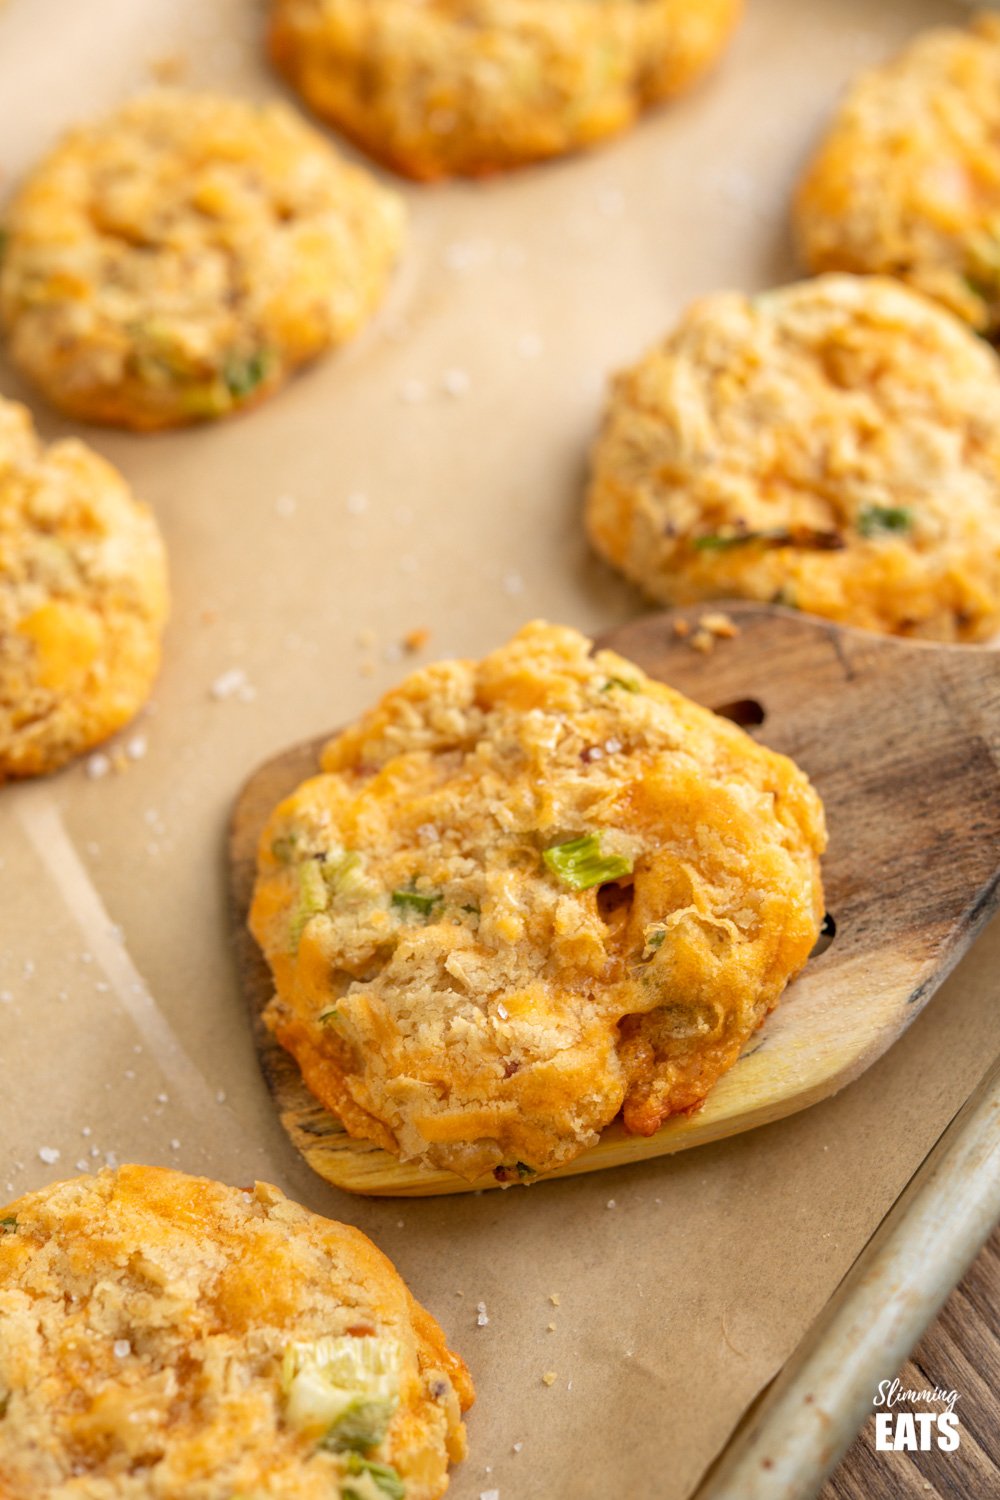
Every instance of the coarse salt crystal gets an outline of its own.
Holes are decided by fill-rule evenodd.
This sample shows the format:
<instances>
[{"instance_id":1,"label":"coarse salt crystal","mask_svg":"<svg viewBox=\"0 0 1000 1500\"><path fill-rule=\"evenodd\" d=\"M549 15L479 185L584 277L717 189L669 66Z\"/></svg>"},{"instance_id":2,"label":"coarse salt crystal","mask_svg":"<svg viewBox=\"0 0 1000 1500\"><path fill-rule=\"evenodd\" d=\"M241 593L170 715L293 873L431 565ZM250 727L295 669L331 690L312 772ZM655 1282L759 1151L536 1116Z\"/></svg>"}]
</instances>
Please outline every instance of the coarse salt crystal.
<instances>
[{"instance_id":1,"label":"coarse salt crystal","mask_svg":"<svg viewBox=\"0 0 1000 1500\"><path fill-rule=\"evenodd\" d=\"M102 752L97 752L88 757L86 764L87 775L92 779L100 779L109 773L111 769L111 762L109 757Z\"/></svg>"},{"instance_id":2,"label":"coarse salt crystal","mask_svg":"<svg viewBox=\"0 0 1000 1500\"><path fill-rule=\"evenodd\" d=\"M489 1318L486 1310L486 1306L484 1302L477 1303L477 1326L484 1327L489 1324Z\"/></svg>"},{"instance_id":3,"label":"coarse salt crystal","mask_svg":"<svg viewBox=\"0 0 1000 1500\"><path fill-rule=\"evenodd\" d=\"M467 372L458 368L452 368L445 372L442 381L443 388L448 395L456 398L465 394L470 386L470 378Z\"/></svg>"},{"instance_id":4,"label":"coarse salt crystal","mask_svg":"<svg viewBox=\"0 0 1000 1500\"><path fill-rule=\"evenodd\" d=\"M146 736L142 734L136 734L129 739L125 747L126 754L131 760L136 761L141 759L146 755L148 747L148 741Z\"/></svg>"},{"instance_id":5,"label":"coarse salt crystal","mask_svg":"<svg viewBox=\"0 0 1000 1500\"><path fill-rule=\"evenodd\" d=\"M495 1488L480 1492L480 1500L500 1500L500 1493L498 1489Z\"/></svg>"},{"instance_id":6,"label":"coarse salt crystal","mask_svg":"<svg viewBox=\"0 0 1000 1500\"><path fill-rule=\"evenodd\" d=\"M612 1198L612 1199L607 1200L606 1207L607 1209L612 1210L616 1207L616 1200Z\"/></svg>"},{"instance_id":7,"label":"coarse salt crystal","mask_svg":"<svg viewBox=\"0 0 1000 1500\"><path fill-rule=\"evenodd\" d=\"M244 669L239 667L233 667L222 673L213 681L210 690L210 694L213 699L220 701L232 698L250 686Z\"/></svg>"},{"instance_id":8,"label":"coarse salt crystal","mask_svg":"<svg viewBox=\"0 0 1000 1500\"><path fill-rule=\"evenodd\" d=\"M113 1352L116 1358L123 1359L127 1357L131 1352L131 1345L129 1340L123 1339L115 1341L113 1345Z\"/></svg>"},{"instance_id":9,"label":"coarse salt crystal","mask_svg":"<svg viewBox=\"0 0 1000 1500\"><path fill-rule=\"evenodd\" d=\"M509 1013L503 1002L499 1002L497 1006L497 1012L500 1018L505 1021L509 1018Z\"/></svg>"},{"instance_id":10,"label":"coarse salt crystal","mask_svg":"<svg viewBox=\"0 0 1000 1500\"><path fill-rule=\"evenodd\" d=\"M59 1160L61 1154L59 1150L55 1148L44 1146L39 1149L38 1155L42 1162L48 1165L53 1165Z\"/></svg>"},{"instance_id":11,"label":"coarse salt crystal","mask_svg":"<svg viewBox=\"0 0 1000 1500\"><path fill-rule=\"evenodd\" d=\"M622 741L616 737L611 737L604 742L604 749L607 754L615 754L623 750Z\"/></svg>"}]
</instances>

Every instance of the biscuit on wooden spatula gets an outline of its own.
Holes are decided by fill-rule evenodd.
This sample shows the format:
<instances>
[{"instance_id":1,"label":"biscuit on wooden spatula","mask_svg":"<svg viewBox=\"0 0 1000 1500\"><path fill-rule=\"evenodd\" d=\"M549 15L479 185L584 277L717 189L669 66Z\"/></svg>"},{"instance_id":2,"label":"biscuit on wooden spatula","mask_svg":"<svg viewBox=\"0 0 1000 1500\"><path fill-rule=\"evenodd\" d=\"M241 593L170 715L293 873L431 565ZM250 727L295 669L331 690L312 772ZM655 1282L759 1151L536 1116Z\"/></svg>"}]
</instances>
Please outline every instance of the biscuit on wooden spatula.
<instances>
[{"instance_id":1,"label":"biscuit on wooden spatula","mask_svg":"<svg viewBox=\"0 0 1000 1500\"><path fill-rule=\"evenodd\" d=\"M234 920L240 965L265 1074L290 1136L317 1172L344 1189L386 1195L429 1195L588 1171L678 1150L777 1119L835 1092L878 1057L921 1008L995 905L1000 827L1000 674L993 652L889 641L763 606L733 605L725 617L679 611L645 618L606 637L593 655L575 632L532 626L482 663L446 663L417 673L323 752L321 740L288 751L253 775L237 802L232 839ZM831 837L819 887L822 817L822 796ZM828 945L806 962L824 917ZM253 897L253 924L271 968L245 924ZM729 720L753 726L757 744ZM708 716L680 693L722 714Z\"/></svg>"}]
</instances>

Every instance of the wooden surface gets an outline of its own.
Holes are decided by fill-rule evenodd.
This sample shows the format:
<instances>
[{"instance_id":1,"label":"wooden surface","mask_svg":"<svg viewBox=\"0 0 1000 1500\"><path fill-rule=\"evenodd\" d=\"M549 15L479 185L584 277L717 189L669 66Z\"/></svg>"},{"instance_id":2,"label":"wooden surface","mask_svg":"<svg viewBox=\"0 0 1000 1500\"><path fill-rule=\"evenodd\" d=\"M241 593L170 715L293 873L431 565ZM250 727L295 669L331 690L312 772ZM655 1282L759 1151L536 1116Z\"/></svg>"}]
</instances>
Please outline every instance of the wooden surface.
<instances>
[{"instance_id":1,"label":"wooden surface","mask_svg":"<svg viewBox=\"0 0 1000 1500\"><path fill-rule=\"evenodd\" d=\"M570 1175L672 1152L780 1118L832 1094L868 1067L915 1017L997 904L1000 857L1000 674L995 653L968 647L937 647L876 637L783 610L746 604L728 607L740 633L702 654L674 630L679 618L690 626L701 612L690 610L645 616L601 640L705 705L747 722L762 719L756 736L794 757L809 774L825 802L831 838L823 872L828 907L838 927L832 945L812 961L698 1113L668 1122L654 1137L630 1137L614 1122L595 1147L553 1175ZM339 1187L368 1194L420 1196L498 1186L492 1178L474 1186L448 1173L400 1163L370 1143L353 1140L305 1089L293 1060L276 1044L260 1018L272 992L269 971L245 927L260 829L275 804L314 770L324 737L286 752L260 769L243 788L234 813L231 846L234 942L262 1066L287 1132L315 1170Z\"/></svg>"},{"instance_id":2,"label":"wooden surface","mask_svg":"<svg viewBox=\"0 0 1000 1500\"><path fill-rule=\"evenodd\" d=\"M874 1418L869 1421L821 1493L819 1500L1000 1500L1000 1229L997 1230L898 1376L903 1389L941 1388L960 1392L955 1409L960 1421L961 1441L956 1453L879 1452L875 1449ZM913 1410L942 1410L940 1405L899 1408Z\"/></svg>"}]
</instances>

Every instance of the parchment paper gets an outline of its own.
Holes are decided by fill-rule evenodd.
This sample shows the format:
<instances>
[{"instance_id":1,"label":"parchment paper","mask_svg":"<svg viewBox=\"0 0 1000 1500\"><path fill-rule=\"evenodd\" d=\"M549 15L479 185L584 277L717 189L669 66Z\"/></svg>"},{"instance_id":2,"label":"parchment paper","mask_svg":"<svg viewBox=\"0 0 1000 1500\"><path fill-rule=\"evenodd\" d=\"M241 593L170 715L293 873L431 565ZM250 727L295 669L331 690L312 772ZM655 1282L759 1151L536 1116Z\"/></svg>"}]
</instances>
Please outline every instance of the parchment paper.
<instances>
[{"instance_id":1,"label":"parchment paper","mask_svg":"<svg viewBox=\"0 0 1000 1500\"><path fill-rule=\"evenodd\" d=\"M149 712L118 740L125 769L94 779L81 764L53 780L0 793L0 1198L117 1158L166 1163L236 1182L264 1176L319 1211L358 1223L385 1249L470 1362L480 1395L470 1422L471 1457L453 1480L456 1500L498 1488L502 1500L687 1495L751 1400L787 1356L1000 1045L995 989L1000 932L994 927L889 1057L833 1102L746 1137L630 1169L483 1197L401 1202L353 1200L324 1186L286 1144L258 1072L226 942L223 837L230 800L246 773L284 745L344 723L408 668L399 643L415 627L431 631L422 656L482 653L539 613L595 631L637 613L640 601L587 555L579 523L581 485L606 371L638 355L692 296L724 285L763 286L793 274L784 207L798 166L844 80L925 23L958 13L944 3L754 0L726 63L699 91L597 154L479 185L408 191L411 238L386 311L360 339L248 418L190 433L142 439L94 429L86 435L157 509L172 552L174 607L163 674ZM10 0L0 11L0 193L65 126L149 83L152 65L183 65L185 82L262 94L281 91L259 58L261 8L251 0ZM70 431L0 365L0 390L31 402L47 437Z\"/></svg>"}]
</instances>

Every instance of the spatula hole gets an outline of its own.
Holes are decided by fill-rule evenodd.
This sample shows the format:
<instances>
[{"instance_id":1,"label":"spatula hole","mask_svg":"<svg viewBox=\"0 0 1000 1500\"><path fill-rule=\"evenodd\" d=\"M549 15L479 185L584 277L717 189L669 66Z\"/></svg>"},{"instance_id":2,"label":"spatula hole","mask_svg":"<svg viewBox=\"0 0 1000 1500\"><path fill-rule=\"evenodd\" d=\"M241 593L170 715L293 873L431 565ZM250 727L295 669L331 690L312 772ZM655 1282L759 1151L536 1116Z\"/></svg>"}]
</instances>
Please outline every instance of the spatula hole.
<instances>
[{"instance_id":1,"label":"spatula hole","mask_svg":"<svg viewBox=\"0 0 1000 1500\"><path fill-rule=\"evenodd\" d=\"M633 888L631 882L623 884L612 883L601 886L597 893L597 908L600 917L613 935L622 931L628 919L633 899Z\"/></svg>"},{"instance_id":2,"label":"spatula hole","mask_svg":"<svg viewBox=\"0 0 1000 1500\"><path fill-rule=\"evenodd\" d=\"M741 727L748 728L760 726L765 722L766 714L762 704L756 699L747 698L734 701L715 708L714 712L718 715L728 719Z\"/></svg>"},{"instance_id":3,"label":"spatula hole","mask_svg":"<svg viewBox=\"0 0 1000 1500\"><path fill-rule=\"evenodd\" d=\"M810 956L812 958L818 957L828 949L836 936L837 928L836 920L831 913L825 912L819 935Z\"/></svg>"}]
</instances>

